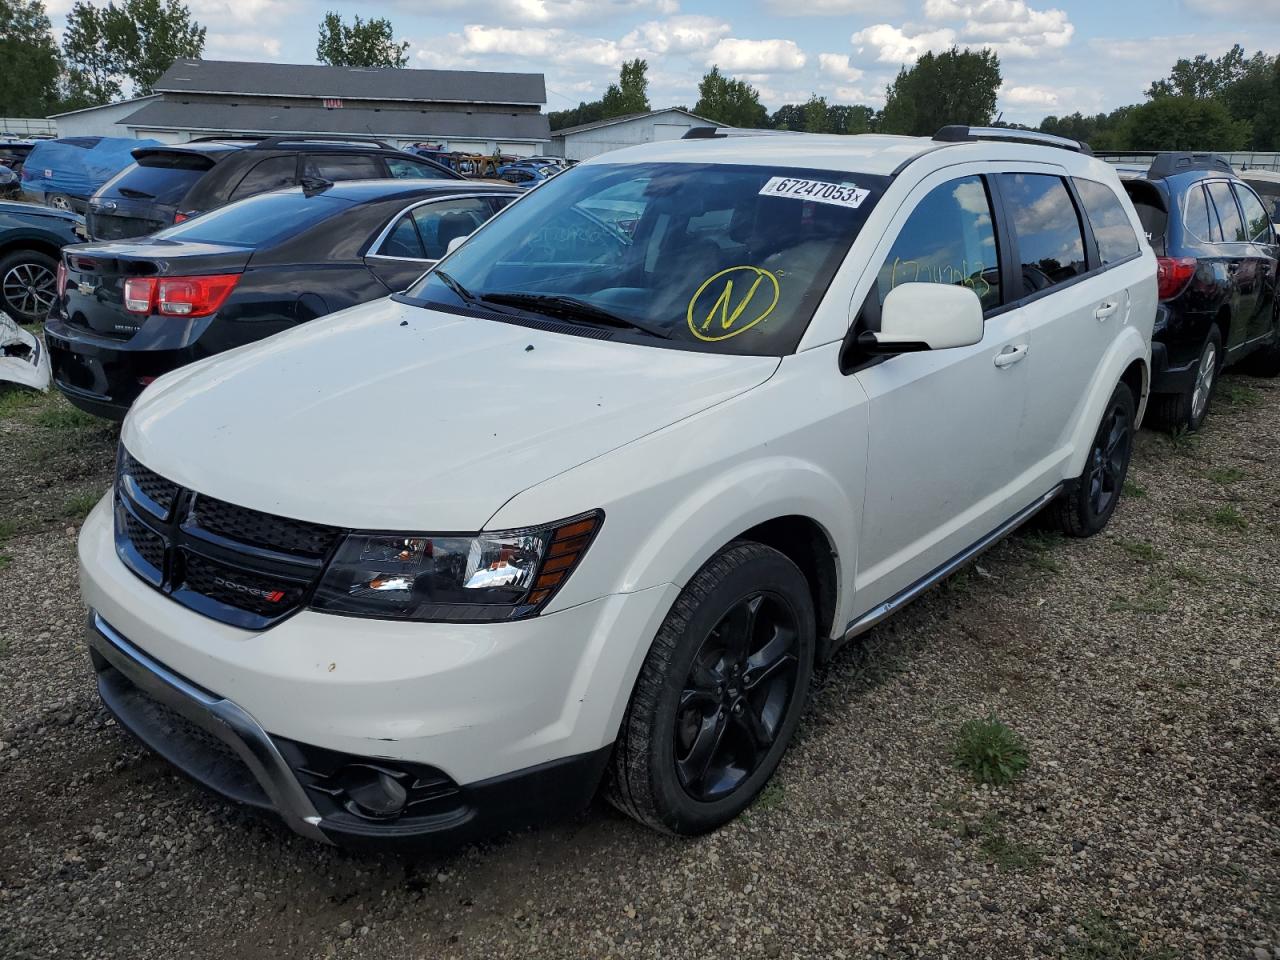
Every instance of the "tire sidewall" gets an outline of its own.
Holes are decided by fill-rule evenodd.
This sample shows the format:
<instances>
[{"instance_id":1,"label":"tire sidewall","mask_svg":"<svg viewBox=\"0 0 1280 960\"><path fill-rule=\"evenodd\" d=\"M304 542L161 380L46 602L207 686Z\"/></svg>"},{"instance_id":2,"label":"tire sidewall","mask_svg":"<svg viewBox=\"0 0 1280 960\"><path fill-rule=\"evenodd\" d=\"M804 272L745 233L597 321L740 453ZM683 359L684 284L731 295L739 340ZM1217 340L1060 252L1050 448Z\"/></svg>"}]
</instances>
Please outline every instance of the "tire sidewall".
<instances>
[{"instance_id":1,"label":"tire sidewall","mask_svg":"<svg viewBox=\"0 0 1280 960\"><path fill-rule=\"evenodd\" d=\"M687 621L666 672L649 730L650 786L658 809L666 812L666 826L679 834L703 833L730 820L749 805L773 773L787 747L804 710L815 657L816 633L813 603L804 576L793 562L780 553L774 551L747 560L714 585ZM694 659L707 635L736 602L755 592L764 592L789 607L799 628L797 678L787 714L764 761L732 794L719 800L706 802L693 799L680 784L675 765L675 735L676 707Z\"/></svg>"},{"instance_id":2,"label":"tire sidewall","mask_svg":"<svg viewBox=\"0 0 1280 960\"><path fill-rule=\"evenodd\" d=\"M1132 458L1136 431L1136 404L1131 390L1125 383L1119 383L1107 402L1089 451L1090 457L1076 486L1077 508L1084 527L1090 535L1101 531L1107 525L1117 509L1122 496L1123 487ZM1118 480L1117 491L1106 509L1100 514L1095 514L1091 507L1087 482L1093 451L1101 441L1103 431L1110 413L1117 403L1123 404L1129 419L1129 437L1125 452L1124 461Z\"/></svg>"},{"instance_id":3,"label":"tire sidewall","mask_svg":"<svg viewBox=\"0 0 1280 960\"><path fill-rule=\"evenodd\" d=\"M1204 409L1198 418L1195 413L1194 402L1194 381L1188 388L1186 399L1187 420L1186 425L1188 430L1195 431L1199 429L1207 418L1224 368L1224 354L1221 334L1216 324L1211 326L1197 358L1196 372L1198 377L1200 363L1203 358L1205 349L1212 343L1216 352L1216 368Z\"/></svg>"},{"instance_id":4,"label":"tire sidewall","mask_svg":"<svg viewBox=\"0 0 1280 960\"><path fill-rule=\"evenodd\" d=\"M56 274L57 260L37 250L21 249L0 258L0 308L21 324L37 323L46 320L45 316L33 316L20 312L14 304L9 303L4 294L2 285L4 277L16 266L26 263L38 264Z\"/></svg>"}]
</instances>

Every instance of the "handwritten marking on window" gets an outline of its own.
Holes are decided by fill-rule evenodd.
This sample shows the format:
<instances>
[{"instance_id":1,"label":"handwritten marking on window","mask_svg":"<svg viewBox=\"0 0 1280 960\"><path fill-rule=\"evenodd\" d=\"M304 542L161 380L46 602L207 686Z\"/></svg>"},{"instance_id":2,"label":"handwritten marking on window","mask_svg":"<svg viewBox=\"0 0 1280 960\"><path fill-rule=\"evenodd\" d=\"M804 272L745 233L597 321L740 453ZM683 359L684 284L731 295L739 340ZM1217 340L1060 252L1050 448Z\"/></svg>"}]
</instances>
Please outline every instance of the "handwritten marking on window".
<instances>
[{"instance_id":1,"label":"handwritten marking on window","mask_svg":"<svg viewBox=\"0 0 1280 960\"><path fill-rule=\"evenodd\" d=\"M908 282L928 282L946 284L963 285L973 290L979 298L985 298L991 291L991 286L985 277L985 267L981 261L977 261L971 270L967 261L963 261L957 266L950 264L937 265L923 264L918 261L895 257L892 267L890 281L890 289L894 289L898 284Z\"/></svg>"},{"instance_id":2,"label":"handwritten marking on window","mask_svg":"<svg viewBox=\"0 0 1280 960\"><path fill-rule=\"evenodd\" d=\"M706 342L722 341L738 335L764 321L776 307L780 296L780 287L777 277L771 272L754 266L735 266L719 271L702 283L689 302L687 313L687 323L694 336Z\"/></svg>"}]
</instances>

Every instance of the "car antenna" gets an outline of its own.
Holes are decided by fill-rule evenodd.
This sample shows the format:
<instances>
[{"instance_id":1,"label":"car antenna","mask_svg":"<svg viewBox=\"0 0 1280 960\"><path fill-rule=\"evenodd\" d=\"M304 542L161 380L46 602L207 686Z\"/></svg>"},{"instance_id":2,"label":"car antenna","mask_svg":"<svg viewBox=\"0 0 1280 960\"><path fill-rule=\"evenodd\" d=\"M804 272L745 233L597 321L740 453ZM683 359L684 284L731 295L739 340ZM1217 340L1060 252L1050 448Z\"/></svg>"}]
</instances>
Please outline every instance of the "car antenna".
<instances>
[{"instance_id":1,"label":"car antenna","mask_svg":"<svg viewBox=\"0 0 1280 960\"><path fill-rule=\"evenodd\" d=\"M326 190L334 185L333 181L317 176L305 176L300 181L304 195L308 197L313 196Z\"/></svg>"}]
</instances>

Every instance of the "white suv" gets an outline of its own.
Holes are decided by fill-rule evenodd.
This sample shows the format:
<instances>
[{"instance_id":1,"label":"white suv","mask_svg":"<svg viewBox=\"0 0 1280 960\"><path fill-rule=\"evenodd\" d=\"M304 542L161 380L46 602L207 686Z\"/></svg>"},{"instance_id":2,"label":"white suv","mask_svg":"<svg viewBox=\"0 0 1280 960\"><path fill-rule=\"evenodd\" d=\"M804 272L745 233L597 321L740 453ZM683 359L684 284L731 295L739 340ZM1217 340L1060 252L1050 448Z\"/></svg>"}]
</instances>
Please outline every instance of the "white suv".
<instances>
[{"instance_id":1,"label":"white suv","mask_svg":"<svg viewBox=\"0 0 1280 960\"><path fill-rule=\"evenodd\" d=\"M1071 536L1097 533L1116 509L1146 395L1157 264L1115 173L1072 141L1019 142L995 131L948 128L937 137L704 137L615 151L548 181L507 208L407 291L168 374L146 390L124 425L116 488L91 514L79 539L90 643L102 697L124 726L188 774L226 796L276 812L297 831L320 840L467 838L582 807L601 785L620 808L658 829L688 835L720 826L747 806L772 774L801 717L813 666L1046 506Z\"/></svg>"}]
</instances>

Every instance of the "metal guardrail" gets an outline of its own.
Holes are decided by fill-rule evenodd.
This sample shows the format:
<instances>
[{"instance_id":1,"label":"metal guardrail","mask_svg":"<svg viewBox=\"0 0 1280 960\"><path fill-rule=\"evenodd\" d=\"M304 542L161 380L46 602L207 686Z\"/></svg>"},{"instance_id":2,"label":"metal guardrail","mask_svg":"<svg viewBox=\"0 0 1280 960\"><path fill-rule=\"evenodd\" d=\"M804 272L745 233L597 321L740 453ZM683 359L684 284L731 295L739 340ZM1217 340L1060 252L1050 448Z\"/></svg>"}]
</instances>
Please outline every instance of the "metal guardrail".
<instances>
[{"instance_id":1,"label":"metal guardrail","mask_svg":"<svg viewBox=\"0 0 1280 960\"><path fill-rule=\"evenodd\" d=\"M1215 151L1217 155L1227 160L1236 171L1261 170L1280 172L1280 152L1246 151L1229 152ZM1158 153L1167 151L1096 151L1095 156L1111 163L1149 164Z\"/></svg>"}]
</instances>

